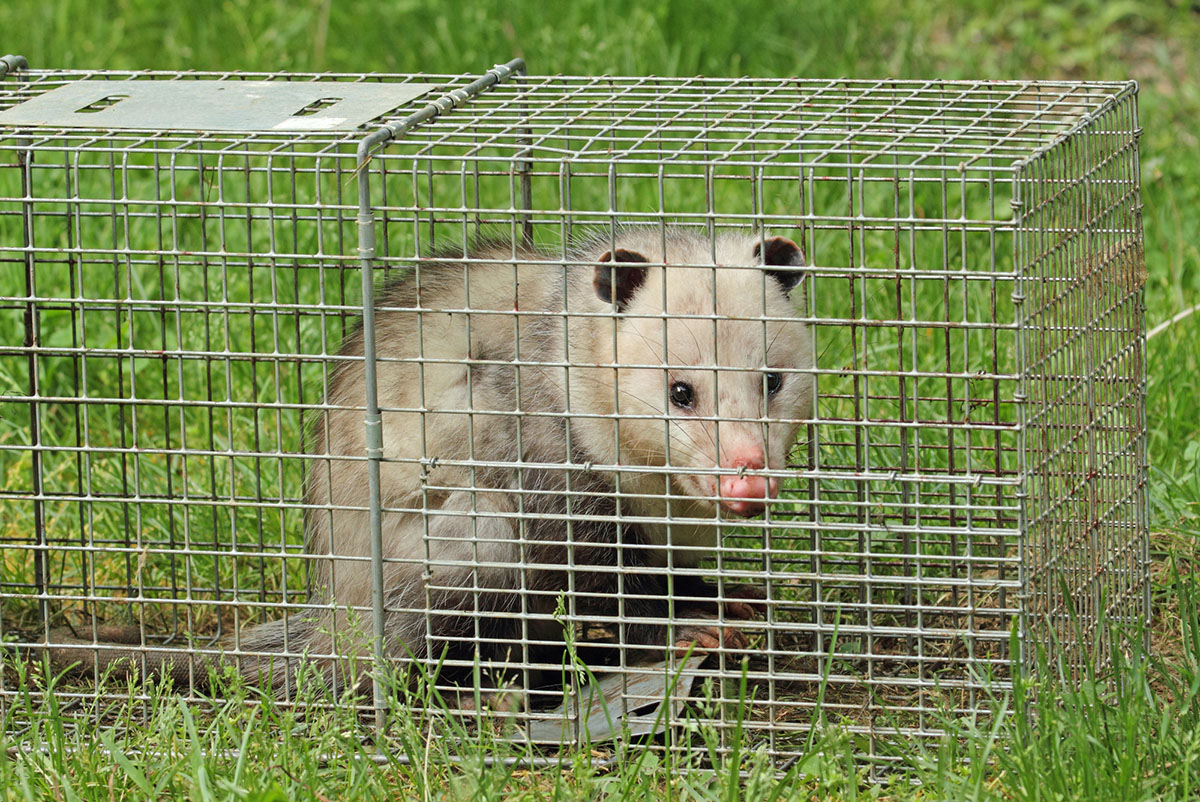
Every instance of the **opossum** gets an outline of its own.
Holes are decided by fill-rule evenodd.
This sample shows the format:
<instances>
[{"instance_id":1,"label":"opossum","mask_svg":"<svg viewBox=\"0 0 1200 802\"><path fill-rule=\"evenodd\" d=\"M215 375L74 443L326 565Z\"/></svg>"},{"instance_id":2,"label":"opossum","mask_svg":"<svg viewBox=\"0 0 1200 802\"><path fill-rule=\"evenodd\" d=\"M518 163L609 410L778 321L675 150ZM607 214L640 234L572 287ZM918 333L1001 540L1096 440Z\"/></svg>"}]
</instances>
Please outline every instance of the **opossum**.
<instances>
[{"instance_id":1,"label":"opossum","mask_svg":"<svg viewBox=\"0 0 1200 802\"><path fill-rule=\"evenodd\" d=\"M674 570L694 568L716 548L722 518L757 515L779 491L778 479L755 471L781 468L799 427L814 409L810 335L791 298L803 275L802 249L786 238L722 233L711 238L675 227L620 229L575 245L565 259L531 247L496 242L428 262L378 294L375 317L379 406L382 410L382 482L386 655L444 660L448 666L554 659L564 634L553 614L561 599L590 620L619 622L621 642L657 649L738 647L746 641L727 620L752 614L733 598L719 617L710 586ZM370 655L372 593L365 428L363 338L359 329L344 341L327 390L326 409L310 438L305 495L307 554L312 556L313 602L329 605L251 628L237 639L240 654L306 653L331 683L346 682L352 660ZM286 693L293 673L276 664L270 674L277 693ZM243 671L259 682L268 660L242 658ZM668 644L669 589L679 601Z\"/></svg>"}]
</instances>

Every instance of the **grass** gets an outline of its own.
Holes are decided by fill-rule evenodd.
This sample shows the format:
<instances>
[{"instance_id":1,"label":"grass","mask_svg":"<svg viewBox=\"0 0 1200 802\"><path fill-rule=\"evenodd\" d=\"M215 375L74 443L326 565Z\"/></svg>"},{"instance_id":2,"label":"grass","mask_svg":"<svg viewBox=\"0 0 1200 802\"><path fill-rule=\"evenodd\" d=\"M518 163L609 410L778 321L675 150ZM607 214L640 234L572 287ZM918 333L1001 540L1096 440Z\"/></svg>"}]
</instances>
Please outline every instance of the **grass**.
<instances>
[{"instance_id":1,"label":"grass","mask_svg":"<svg viewBox=\"0 0 1200 802\"><path fill-rule=\"evenodd\" d=\"M1097 678L1075 694L1024 686L995 704L1036 712L1037 728L1025 727L1026 718L944 721L949 735L935 744L914 744L905 758L909 774L880 786L868 784L850 758L855 745L831 725L797 765L808 778L768 776L749 755L736 782L728 753L708 755L718 768L714 778L672 771L654 753L622 754L600 770L577 754L555 769L534 772L484 764L483 754L512 754L513 746L403 718L398 750L378 766L351 712L303 718L268 705L241 704L254 690L231 688L229 703L198 709L163 691L144 702L149 724L130 727L132 713L118 705L80 717L55 709L54 694L30 696L22 717L30 728L1 742L10 752L0 764L0 798L337 799L341 798L628 799L667 795L684 799L840 798L1059 799L1185 799L1198 788L1200 655L1194 571L1200 534L1200 364L1200 315L1170 325L1149 342L1147 356L1151 523L1155 556L1153 654L1134 653L1117 670L1115 692ZM1063 3L970 1L949 6L919 0L809 3L561 2L553 4L475 3L225 0L203 16L184 0L129 0L104 4L62 1L0 5L0 50L24 54L35 67L477 72L481 65L524 55L532 73L976 78L1051 77L1139 80L1143 195L1147 267L1147 321L1151 327L1200 301L1200 149L1194 121L1200 117L1200 15L1187 2L1073 0ZM279 543L282 519L260 521L253 510L229 510L219 527L206 515L165 526L148 505L145 521L164 539L220 529ZM187 472L195 493L282 474L279 485L296 482L295 465L262 463L253 475L231 476L246 466L229 460ZM249 373L231 376L226 391L241 400L267 400ZM169 481L166 463L139 456L137 465L148 486ZM20 443L28 419L4 414L0 426ZM274 429L295 430L298 422L282 414L263 428L268 446ZM0 380L21 388L21 367L0 361ZM122 476L117 472L93 479L100 486L119 489ZM94 428L120 430L119 424L98 411ZM144 437L154 440L156 422L146 419Z\"/></svg>"},{"instance_id":2,"label":"grass","mask_svg":"<svg viewBox=\"0 0 1200 802\"><path fill-rule=\"evenodd\" d=\"M781 776L760 749L723 749L720 736L701 721L688 748L664 754L632 746L568 753L551 766L530 771L511 761L541 757L488 728L473 730L441 714L441 700L422 684L391 684L389 705L415 712L395 719L388 751L379 754L366 739L352 704L331 704L312 690L305 715L261 701L257 691L229 678L220 702L186 702L170 689L129 684L124 693L140 703L85 701L68 716L53 692L55 681L23 676L22 684L39 693L15 700L8 723L25 725L7 745L10 759L0 762L0 786L9 799L442 799L575 800L673 798L692 800L775 799L1168 800L1193 798L1200 781L1200 600L1191 587L1178 597L1181 616L1176 635L1184 650L1169 661L1136 652L1115 671L1122 680L1115 691L1103 675L1090 676L1078 690L1058 693L1054 665L1042 665L1042 681L1018 681L1011 697L998 701L1015 715L986 724L951 717L940 721L948 735L937 742L919 742L903 754L905 771L882 775L883 783L871 783L856 761L854 745L841 728L819 724L800 758Z\"/></svg>"}]
</instances>

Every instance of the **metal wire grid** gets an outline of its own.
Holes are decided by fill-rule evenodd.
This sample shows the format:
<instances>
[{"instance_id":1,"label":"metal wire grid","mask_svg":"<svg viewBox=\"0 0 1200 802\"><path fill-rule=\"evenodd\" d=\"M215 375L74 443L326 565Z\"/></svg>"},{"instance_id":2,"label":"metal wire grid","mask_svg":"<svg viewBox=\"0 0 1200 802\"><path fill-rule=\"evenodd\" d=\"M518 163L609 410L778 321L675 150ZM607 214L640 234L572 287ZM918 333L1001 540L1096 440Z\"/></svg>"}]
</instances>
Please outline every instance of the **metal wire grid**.
<instances>
[{"instance_id":1,"label":"metal wire grid","mask_svg":"<svg viewBox=\"0 0 1200 802\"><path fill-rule=\"evenodd\" d=\"M1084 306L1078 266L1096 261L1095 277L1138 262L1133 98L1125 85L1095 84L528 78L497 86L453 111L422 122L374 156L368 176L382 273L425 266L437 250L499 233L556 251L573 270L564 244L614 223L682 226L704 233L760 229L795 237L810 257L801 317L811 326L819 403L787 467L773 470L785 488L767 517L730 531L705 574L765 583L770 601L767 620L745 627L758 637L748 676L758 689L748 727L778 755L793 754L820 698L823 710L869 737L936 733L938 714L976 712L983 689L1006 681L1012 620L1026 612L1025 643L1040 636L1037 621L1056 621L1060 646L1090 654L1086 638L1062 624L1069 606L1131 619L1144 612L1145 576L1139 283L1111 306ZM4 628L48 633L50 622L81 612L131 615L147 640L196 635L208 646L249 618L275 618L303 603L306 556L298 542L303 460L297 434L332 407L323 401L340 343L363 303L356 291L354 205L342 196L355 170L354 137L58 131L27 131L0 144L10 157L0 209L6 232L0 258L29 283L4 293L5 314L28 331L25 345L3 349L13 386L3 418L29 417L32 434L5 437L6 493L33 528L5 533ZM724 653L699 673L715 680L716 701L729 702L739 656ZM1092 446L1090 512L1076 507L1080 432ZM30 87L112 73L33 73ZM1074 394L1107 392L1081 425ZM1095 200L1121 185L1108 218L1097 218ZM619 644L616 659L630 678L638 673ZM731 725L729 705L716 706L713 724ZM1073 579L1056 592L1055 569ZM1062 354L1091 360L1082 372Z\"/></svg>"},{"instance_id":2,"label":"metal wire grid","mask_svg":"<svg viewBox=\"0 0 1200 802\"><path fill-rule=\"evenodd\" d=\"M1075 136L1057 143L1022 166L1018 182L1022 223L1016 239L1023 274L1019 283L1023 361L1024 427L1027 592L1026 661L1037 659L1033 650L1046 642L1075 678L1087 675L1097 656L1107 660L1130 639L1148 637L1149 598L1146 505L1146 448L1143 284L1146 280L1140 218L1136 104L1128 95L1090 120Z\"/></svg>"}]
</instances>

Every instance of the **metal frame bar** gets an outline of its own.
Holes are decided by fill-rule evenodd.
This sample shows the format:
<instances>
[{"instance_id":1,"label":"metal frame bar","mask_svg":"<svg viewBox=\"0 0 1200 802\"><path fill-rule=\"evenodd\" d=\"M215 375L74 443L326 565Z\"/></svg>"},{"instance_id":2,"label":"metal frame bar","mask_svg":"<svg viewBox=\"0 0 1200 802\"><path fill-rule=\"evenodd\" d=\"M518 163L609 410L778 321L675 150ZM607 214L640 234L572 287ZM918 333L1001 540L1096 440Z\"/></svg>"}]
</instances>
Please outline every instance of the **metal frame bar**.
<instances>
[{"instance_id":1,"label":"metal frame bar","mask_svg":"<svg viewBox=\"0 0 1200 802\"><path fill-rule=\"evenodd\" d=\"M375 341L374 260L376 255L375 220L369 180L369 164L374 152L391 141L399 139L420 124L452 110L512 76L525 74L525 65L522 59L514 59L505 64L495 66L479 79L458 90L445 94L398 123L385 125L361 141L357 150L359 255L361 262L363 307L362 326L365 374L366 410L365 418L369 487L374 652L377 667L385 664L384 646L385 636L382 527L382 502L380 496L380 462L383 456L382 418L378 402L376 345ZM384 690L377 675L372 679L376 730L382 733L386 723Z\"/></svg>"}]
</instances>

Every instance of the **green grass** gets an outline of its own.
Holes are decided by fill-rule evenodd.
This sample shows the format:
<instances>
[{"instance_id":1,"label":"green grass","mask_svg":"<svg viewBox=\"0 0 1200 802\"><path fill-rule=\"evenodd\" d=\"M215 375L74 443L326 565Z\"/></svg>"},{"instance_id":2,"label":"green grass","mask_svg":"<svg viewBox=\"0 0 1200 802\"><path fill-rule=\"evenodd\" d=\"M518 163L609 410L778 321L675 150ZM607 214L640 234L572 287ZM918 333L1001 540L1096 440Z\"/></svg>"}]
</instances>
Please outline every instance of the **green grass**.
<instances>
[{"instance_id":1,"label":"green grass","mask_svg":"<svg viewBox=\"0 0 1200 802\"><path fill-rule=\"evenodd\" d=\"M1090 675L1079 689L1061 692L1054 665L1042 662L1039 681L1017 681L1013 694L996 702L1014 715L986 721L946 717L937 722L948 731L942 740L895 747L901 768L871 780L856 760L854 741L835 723L819 720L796 761L780 776L763 751L735 735L722 737L702 717L677 752L661 753L636 746L605 746L561 755L552 766L528 770L513 762L543 760L545 755L514 743L502 725L477 728L440 714L443 702L422 683L390 683L389 708L411 712L394 717L386 752L380 753L363 736L362 722L348 699L336 705L309 686L299 694L307 713L263 703L258 692L226 677L219 702L185 701L169 688L114 682L103 701L85 700L68 711L53 691L57 683L38 672L19 680L31 692L14 700L6 724L17 729L18 737L5 736L10 758L0 761L0 791L9 799L185 799L318 800L345 799L614 800L664 798L695 800L775 799L1166 800L1194 798L1200 779L1200 600L1189 584L1177 599L1181 623L1171 632L1182 648L1169 660L1136 651L1113 672L1122 679L1115 691L1108 675Z\"/></svg>"},{"instance_id":2,"label":"green grass","mask_svg":"<svg viewBox=\"0 0 1200 802\"><path fill-rule=\"evenodd\" d=\"M135 0L107 3L64 1L0 5L0 51L25 54L34 67L467 72L521 54L533 73L886 77L1139 79L1142 171L1147 268L1147 321L1152 326L1200 302L1200 146L1195 121L1200 118L1200 15L1186 2L1074 0L1065 3L891 2L724 3L585 1L536 4L226 0L203 16L184 0ZM908 776L881 787L867 784L849 756L855 746L832 726L801 765L810 779L784 778L780 798L1170 799L1198 794L1200 659L1194 571L1200 534L1200 318L1199 314L1173 325L1150 340L1147 354L1151 524L1155 550L1153 655L1132 655L1113 693L1100 681L1061 696L1051 690L996 703L1034 706L1039 726L1027 729L1017 715L995 732L987 722L946 721L950 735L934 745L911 745ZM618 755L611 767L596 770L577 754L560 769L530 772L483 765L481 755L514 749L477 735L423 728L424 722L402 718L397 751L376 767L350 713L301 720L284 710L240 704L253 690L241 689L224 705L200 710L165 692L148 701L149 725L119 726L133 713L118 706L95 713L96 727L73 710L69 719L39 696L23 714L31 729L0 741L10 752L0 763L0 798L215 798L236 799L461 798L632 799L669 793L680 799L761 799L775 780L762 773L731 783L728 758L717 754L717 779L672 774L648 753ZM218 526L209 516L177 522L174 536L152 510L145 521L159 539L219 529L278 543L285 525L279 516L261 523L252 510L230 510ZM294 489L299 465L264 461L251 476L233 460L198 466L187 475L199 494L209 487L253 486L263 473ZM171 469L163 461L141 456L136 463L147 486L164 487ZM227 391L241 400L267 400L248 374L232 376ZM262 422L267 449L276 429L296 431L298 422L282 413ZM4 412L0 430L21 442L28 419ZM120 430L113 411L97 409L96 430ZM95 487L120 488L121 475L93 476ZM306 383L297 372L280 391L291 393ZM0 383L22 388L19 366ZM436 759L454 743L454 768ZM199 586L213 567L195 560ZM230 423L229 430L257 422L248 415ZM144 435L153 441L155 423L146 418ZM321 338L316 326L296 336Z\"/></svg>"}]
</instances>

